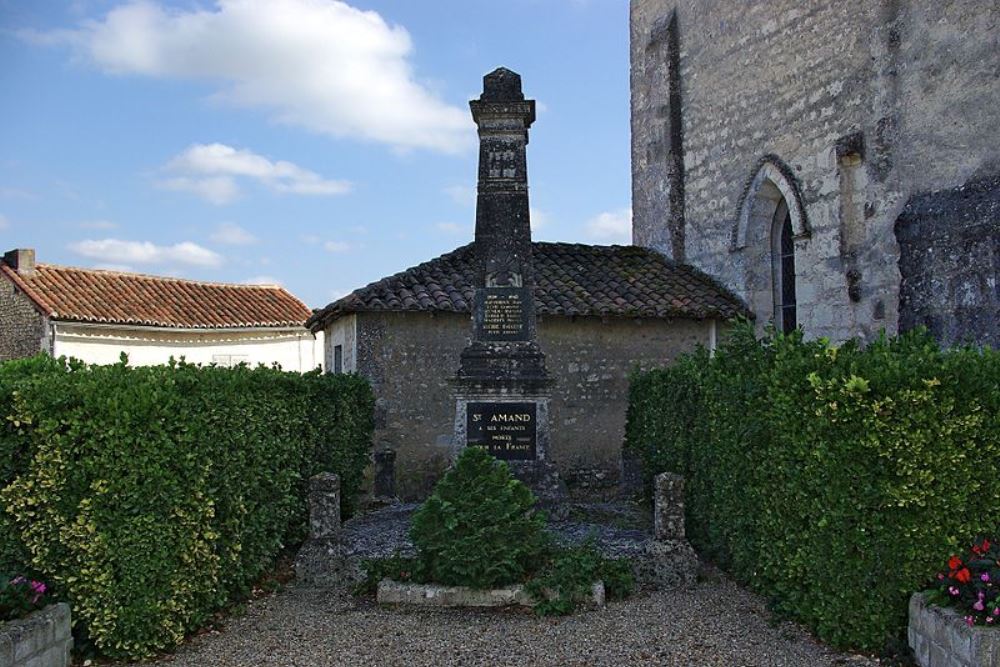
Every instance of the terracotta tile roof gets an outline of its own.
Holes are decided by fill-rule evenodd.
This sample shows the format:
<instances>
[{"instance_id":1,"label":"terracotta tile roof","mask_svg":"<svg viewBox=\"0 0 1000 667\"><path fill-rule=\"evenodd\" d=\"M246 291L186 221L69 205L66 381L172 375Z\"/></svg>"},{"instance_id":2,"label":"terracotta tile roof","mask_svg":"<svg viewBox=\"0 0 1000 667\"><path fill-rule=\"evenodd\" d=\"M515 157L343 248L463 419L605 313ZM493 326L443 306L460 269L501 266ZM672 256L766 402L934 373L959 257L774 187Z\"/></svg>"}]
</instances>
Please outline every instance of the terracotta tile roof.
<instances>
[{"instance_id":1,"label":"terracotta tile roof","mask_svg":"<svg viewBox=\"0 0 1000 667\"><path fill-rule=\"evenodd\" d=\"M35 275L23 276L0 260L0 272L16 284L49 316L56 320L198 329L299 326L311 315L310 309L282 287L270 285L245 285L203 282L122 272L85 269L37 263Z\"/></svg>"},{"instance_id":2,"label":"terracotta tile roof","mask_svg":"<svg viewBox=\"0 0 1000 667\"><path fill-rule=\"evenodd\" d=\"M743 302L707 275L690 266L676 263L651 250L633 246L600 246L579 244L534 242L533 247L536 284L534 293L537 313L544 315L592 315L661 318L679 317L701 319L709 317L728 319L750 313ZM317 330L345 313L371 311L429 311L470 312L475 270L472 243L442 256L361 288L316 312L306 325Z\"/></svg>"}]
</instances>

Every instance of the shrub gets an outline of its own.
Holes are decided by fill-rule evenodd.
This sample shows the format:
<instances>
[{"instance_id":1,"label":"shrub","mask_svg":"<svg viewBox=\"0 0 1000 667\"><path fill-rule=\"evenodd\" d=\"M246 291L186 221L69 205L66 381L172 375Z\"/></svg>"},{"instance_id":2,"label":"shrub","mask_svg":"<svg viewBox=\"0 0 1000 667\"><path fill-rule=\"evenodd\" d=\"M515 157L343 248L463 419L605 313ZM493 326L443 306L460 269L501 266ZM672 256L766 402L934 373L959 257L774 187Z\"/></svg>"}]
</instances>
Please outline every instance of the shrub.
<instances>
[{"instance_id":1,"label":"shrub","mask_svg":"<svg viewBox=\"0 0 1000 667\"><path fill-rule=\"evenodd\" d=\"M544 517L534 510L535 498L528 487L512 477L506 463L497 460L483 449L470 447L463 451L454 465L436 485L433 493L414 515L411 534L424 574L431 580L442 584L489 588L523 581L547 548Z\"/></svg>"},{"instance_id":2,"label":"shrub","mask_svg":"<svg viewBox=\"0 0 1000 667\"><path fill-rule=\"evenodd\" d=\"M996 539L978 539L963 557L954 554L949 560L945 570L937 574L936 594L931 598L935 603L956 608L965 616L966 622L970 625L993 625L1000 626L1000 542Z\"/></svg>"},{"instance_id":3,"label":"shrub","mask_svg":"<svg viewBox=\"0 0 1000 667\"><path fill-rule=\"evenodd\" d=\"M694 546L770 599L775 609L809 625L822 639L838 645L877 649L901 635L906 623L906 599L936 568L937 554L953 552L959 544L996 529L1000 508L1000 353L968 348L943 351L924 332L912 332L895 339L881 338L863 348L852 342L836 348L823 341L804 341L800 333L757 341L749 324L737 326L712 358L702 350L670 368L636 376L631 387L626 444L643 459L648 477L667 469L685 476L687 533Z\"/></svg>"},{"instance_id":4,"label":"shrub","mask_svg":"<svg viewBox=\"0 0 1000 667\"><path fill-rule=\"evenodd\" d=\"M20 452L21 460L7 471L1 498L30 560L28 564L58 586L72 604L74 619L102 653L117 658L138 658L177 644L231 598L246 593L283 547L304 537L306 522L305 486L310 475L324 468L340 474L347 510L359 484L370 446L373 400L368 384L354 376L285 373L265 367L228 369L179 364L155 367L89 366L76 362L30 360L0 365L0 404L8 423L2 450Z\"/></svg>"},{"instance_id":5,"label":"shrub","mask_svg":"<svg viewBox=\"0 0 1000 667\"><path fill-rule=\"evenodd\" d=\"M44 599L47 588L43 582L30 579L24 576L12 577L0 574L0 621L8 621L22 618L31 612L44 606Z\"/></svg>"},{"instance_id":6,"label":"shrub","mask_svg":"<svg viewBox=\"0 0 1000 667\"><path fill-rule=\"evenodd\" d=\"M573 612L579 603L586 601L590 597L593 583L603 581L607 599L621 599L630 594L634 588L634 579L630 563L625 559L608 559L599 552L591 540L581 545L554 549L540 570L527 584L527 590L538 603L534 610L540 615L565 615Z\"/></svg>"}]
</instances>

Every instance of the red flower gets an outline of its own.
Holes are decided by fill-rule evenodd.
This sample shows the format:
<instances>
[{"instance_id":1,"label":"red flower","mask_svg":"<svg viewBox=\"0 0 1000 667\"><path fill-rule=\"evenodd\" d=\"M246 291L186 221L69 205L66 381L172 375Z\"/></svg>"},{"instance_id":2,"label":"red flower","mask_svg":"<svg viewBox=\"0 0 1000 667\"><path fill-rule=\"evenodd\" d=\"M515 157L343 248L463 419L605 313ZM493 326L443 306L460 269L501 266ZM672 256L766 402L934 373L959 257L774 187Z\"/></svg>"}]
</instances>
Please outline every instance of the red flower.
<instances>
[{"instance_id":1,"label":"red flower","mask_svg":"<svg viewBox=\"0 0 1000 667\"><path fill-rule=\"evenodd\" d=\"M949 559L948 563L950 570L956 570L962 566L962 561L958 556L954 555Z\"/></svg>"},{"instance_id":2,"label":"red flower","mask_svg":"<svg viewBox=\"0 0 1000 667\"><path fill-rule=\"evenodd\" d=\"M971 575L970 571L966 568L963 568L956 573L954 578L961 583L967 583L970 581Z\"/></svg>"}]
</instances>

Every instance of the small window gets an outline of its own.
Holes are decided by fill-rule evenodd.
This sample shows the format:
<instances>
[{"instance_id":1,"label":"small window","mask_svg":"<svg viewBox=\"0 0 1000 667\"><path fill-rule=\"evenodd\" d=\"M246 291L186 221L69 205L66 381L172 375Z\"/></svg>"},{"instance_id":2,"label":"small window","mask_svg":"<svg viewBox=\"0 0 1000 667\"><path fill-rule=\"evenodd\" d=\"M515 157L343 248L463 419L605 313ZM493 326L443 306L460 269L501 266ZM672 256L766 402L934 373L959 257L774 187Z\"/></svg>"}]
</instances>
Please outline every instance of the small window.
<instances>
[{"instance_id":1,"label":"small window","mask_svg":"<svg viewBox=\"0 0 1000 667\"><path fill-rule=\"evenodd\" d=\"M777 237L774 244L775 308L775 325L785 334L790 333L797 328L797 307L796 298L794 242L791 218L786 202L782 202L777 211L775 230Z\"/></svg>"},{"instance_id":2,"label":"small window","mask_svg":"<svg viewBox=\"0 0 1000 667\"><path fill-rule=\"evenodd\" d=\"M333 371L335 374L339 374L343 373L343 345L334 345L333 364Z\"/></svg>"}]
</instances>

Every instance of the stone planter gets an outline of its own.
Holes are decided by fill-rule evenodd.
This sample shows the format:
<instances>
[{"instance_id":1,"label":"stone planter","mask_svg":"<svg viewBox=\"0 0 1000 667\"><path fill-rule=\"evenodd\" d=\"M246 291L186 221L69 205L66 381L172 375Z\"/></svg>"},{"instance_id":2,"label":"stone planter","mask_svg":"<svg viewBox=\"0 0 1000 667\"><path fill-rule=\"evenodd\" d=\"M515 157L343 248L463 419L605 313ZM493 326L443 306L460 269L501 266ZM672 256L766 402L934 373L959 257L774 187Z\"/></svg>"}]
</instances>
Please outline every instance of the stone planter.
<instances>
[{"instance_id":1,"label":"stone planter","mask_svg":"<svg viewBox=\"0 0 1000 667\"><path fill-rule=\"evenodd\" d=\"M909 644L920 667L1000 667L1000 629L982 626L969 627L961 614L956 610L928 604L923 594L917 593L910 598L908 636Z\"/></svg>"},{"instance_id":2,"label":"stone planter","mask_svg":"<svg viewBox=\"0 0 1000 667\"><path fill-rule=\"evenodd\" d=\"M71 635L70 608L66 603L57 603L34 612L22 619L0 624L0 667L67 667L70 663L70 652L73 642Z\"/></svg>"},{"instance_id":3,"label":"stone planter","mask_svg":"<svg viewBox=\"0 0 1000 667\"><path fill-rule=\"evenodd\" d=\"M389 579L383 579L379 584L377 591L377 602L381 604L396 604L441 607L500 607L513 605L534 606L535 600L524 590L524 586L518 585L488 590L457 586L446 586L431 584L402 583ZM603 607L605 602L605 591L603 582L599 581L592 585L590 601L594 606Z\"/></svg>"}]
</instances>

